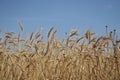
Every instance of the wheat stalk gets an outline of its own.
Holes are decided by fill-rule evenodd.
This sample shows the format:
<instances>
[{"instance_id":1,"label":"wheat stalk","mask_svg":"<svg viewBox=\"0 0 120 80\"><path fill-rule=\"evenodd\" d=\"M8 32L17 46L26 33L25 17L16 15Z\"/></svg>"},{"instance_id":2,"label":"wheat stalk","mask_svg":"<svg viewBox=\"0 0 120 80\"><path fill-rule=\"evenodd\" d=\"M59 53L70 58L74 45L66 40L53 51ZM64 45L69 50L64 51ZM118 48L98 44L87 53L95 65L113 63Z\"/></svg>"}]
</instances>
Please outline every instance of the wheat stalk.
<instances>
[{"instance_id":1,"label":"wheat stalk","mask_svg":"<svg viewBox=\"0 0 120 80\"><path fill-rule=\"evenodd\" d=\"M22 32L23 30L23 26L21 21L19 20L18 19L18 24L20 29L21 29Z\"/></svg>"}]
</instances>

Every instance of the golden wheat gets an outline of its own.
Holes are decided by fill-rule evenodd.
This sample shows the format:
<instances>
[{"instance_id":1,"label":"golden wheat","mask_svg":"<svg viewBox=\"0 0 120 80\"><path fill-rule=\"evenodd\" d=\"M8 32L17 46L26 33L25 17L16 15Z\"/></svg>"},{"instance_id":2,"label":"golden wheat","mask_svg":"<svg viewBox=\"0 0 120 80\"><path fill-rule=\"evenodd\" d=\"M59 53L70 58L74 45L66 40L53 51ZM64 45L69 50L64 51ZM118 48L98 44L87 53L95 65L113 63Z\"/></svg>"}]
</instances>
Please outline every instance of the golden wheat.
<instances>
[{"instance_id":1,"label":"golden wheat","mask_svg":"<svg viewBox=\"0 0 120 80\"><path fill-rule=\"evenodd\" d=\"M99 37L93 37L93 34L95 34L88 29L85 34L85 36L82 36L78 35L78 31L75 29L71 30L70 34L68 34L66 38L62 41L58 39L57 40L56 33L57 31L52 27L49 31L47 36L48 38L47 42L46 42L42 39L43 37L39 30L36 34L32 33L31 34L31 35L25 38L22 38L21 32L20 34L19 32L17 36L13 35L15 33L13 32L7 32L5 33L5 37L0 40L0 79L3 80L120 80L120 50L119 48L120 44L120 40L115 38L113 38L117 35L115 29L113 34L111 31L109 35L104 35ZM21 22L18 22L20 28L23 32L23 26ZM106 26L106 33L108 34L108 31Z\"/></svg>"}]
</instances>

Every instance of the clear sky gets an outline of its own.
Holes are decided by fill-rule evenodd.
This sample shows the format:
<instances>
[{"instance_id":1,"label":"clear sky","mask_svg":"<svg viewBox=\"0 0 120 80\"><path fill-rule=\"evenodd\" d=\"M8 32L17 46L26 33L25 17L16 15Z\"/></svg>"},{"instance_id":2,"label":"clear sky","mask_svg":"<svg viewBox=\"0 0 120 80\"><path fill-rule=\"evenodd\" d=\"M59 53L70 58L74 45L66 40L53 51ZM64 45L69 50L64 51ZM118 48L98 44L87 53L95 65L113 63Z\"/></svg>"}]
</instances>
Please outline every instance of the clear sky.
<instances>
[{"instance_id":1,"label":"clear sky","mask_svg":"<svg viewBox=\"0 0 120 80\"><path fill-rule=\"evenodd\" d=\"M54 26L58 33L57 37L63 37L65 34L65 32L69 32L71 29L75 28L79 30L81 34L88 28L89 28L93 31L98 33L96 34L101 34L105 33L105 26L108 25L110 30L115 29L119 30L118 31L119 34L120 32L120 0L0 0L0 29L2 32L7 31L11 31L18 32L19 30L17 22L17 20L21 20L22 24L23 22L24 29L24 33L27 34L34 32L40 27L44 28L43 29L44 34L46 34L51 26Z\"/></svg>"}]
</instances>

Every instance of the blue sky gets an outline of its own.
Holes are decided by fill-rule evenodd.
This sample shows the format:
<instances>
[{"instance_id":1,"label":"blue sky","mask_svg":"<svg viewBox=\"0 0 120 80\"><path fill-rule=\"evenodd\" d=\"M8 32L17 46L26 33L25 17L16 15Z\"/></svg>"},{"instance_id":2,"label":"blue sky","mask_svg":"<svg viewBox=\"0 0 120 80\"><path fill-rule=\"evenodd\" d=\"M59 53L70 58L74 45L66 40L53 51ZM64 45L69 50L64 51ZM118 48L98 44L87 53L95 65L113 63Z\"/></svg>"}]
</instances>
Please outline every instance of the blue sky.
<instances>
[{"instance_id":1,"label":"blue sky","mask_svg":"<svg viewBox=\"0 0 120 80\"><path fill-rule=\"evenodd\" d=\"M42 27L44 35L47 33L49 28L53 26L57 29L57 36L61 38L65 36L65 32L69 32L70 30L74 28L78 29L80 34L84 34L82 33L86 31L85 30L89 28L93 31L98 33L96 34L101 34L105 33L105 26L108 25L110 30L115 29L119 30L118 31L119 34L120 32L120 0L0 0L0 30L3 32L7 31L11 31L18 32L19 30L17 22L17 20L21 20L22 24L23 22L24 30L24 34L26 35L32 32L36 32L39 27Z\"/></svg>"}]
</instances>

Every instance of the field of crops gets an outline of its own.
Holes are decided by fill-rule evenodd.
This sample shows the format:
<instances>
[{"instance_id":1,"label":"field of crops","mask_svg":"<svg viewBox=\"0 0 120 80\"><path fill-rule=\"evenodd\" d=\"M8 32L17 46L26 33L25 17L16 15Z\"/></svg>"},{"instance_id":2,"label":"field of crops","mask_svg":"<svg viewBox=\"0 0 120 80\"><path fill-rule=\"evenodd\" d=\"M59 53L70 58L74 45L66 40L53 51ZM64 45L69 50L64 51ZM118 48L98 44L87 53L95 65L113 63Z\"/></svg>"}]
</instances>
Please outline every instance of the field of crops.
<instances>
[{"instance_id":1,"label":"field of crops","mask_svg":"<svg viewBox=\"0 0 120 80\"><path fill-rule=\"evenodd\" d=\"M11 32L6 32L4 36L0 40L0 80L120 80L120 41L117 37L116 30L110 31L110 33L107 29L108 27L106 26L106 34L98 37L94 37L95 33L89 30L90 29L86 30L86 31L84 36L80 36L78 31L75 29L71 30L71 32L67 34L65 38L62 40L57 39L56 33L57 31L52 27L48 32L47 37L47 41L43 41L43 36L40 31L33 33L32 33L28 36L24 38L22 37L21 33L15 34L17 33ZM19 24L21 31L24 30L20 22Z\"/></svg>"}]
</instances>

